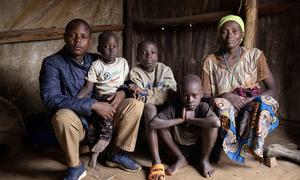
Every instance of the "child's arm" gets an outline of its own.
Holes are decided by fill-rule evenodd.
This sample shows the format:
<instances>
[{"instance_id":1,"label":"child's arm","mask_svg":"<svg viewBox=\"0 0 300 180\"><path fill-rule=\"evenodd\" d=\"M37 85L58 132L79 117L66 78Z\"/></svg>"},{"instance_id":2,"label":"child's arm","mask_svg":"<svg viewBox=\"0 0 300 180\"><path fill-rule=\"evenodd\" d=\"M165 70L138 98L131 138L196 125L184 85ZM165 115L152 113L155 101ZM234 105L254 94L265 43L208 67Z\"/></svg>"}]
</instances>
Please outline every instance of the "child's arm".
<instances>
[{"instance_id":1,"label":"child's arm","mask_svg":"<svg viewBox=\"0 0 300 180\"><path fill-rule=\"evenodd\" d=\"M182 117L180 118L168 119L164 119L160 118L157 116L156 116L151 120L149 124L151 129L160 129L172 127L174 126L182 123L185 122L186 113L185 108L183 108L182 113Z\"/></svg>"},{"instance_id":2,"label":"child's arm","mask_svg":"<svg viewBox=\"0 0 300 180\"><path fill-rule=\"evenodd\" d=\"M163 75L163 87L160 86L156 87L151 88L153 89L148 90L147 98L147 102L150 103L152 103L156 105L160 105L164 103L168 98L168 93L170 90L176 92L177 88L177 84L174 77L172 70L168 67L166 66L164 67L165 69Z\"/></svg>"},{"instance_id":3,"label":"child's arm","mask_svg":"<svg viewBox=\"0 0 300 180\"><path fill-rule=\"evenodd\" d=\"M141 94L145 94L146 95L147 94L147 90L141 88L137 85L135 84L129 84L128 87L130 91L136 95Z\"/></svg>"},{"instance_id":4,"label":"child's arm","mask_svg":"<svg viewBox=\"0 0 300 180\"><path fill-rule=\"evenodd\" d=\"M161 119L157 117L155 117L150 123L150 128L153 129L160 129L172 127L176 125L180 124L184 122L184 119L182 118L171 119L169 120Z\"/></svg>"},{"instance_id":5,"label":"child's arm","mask_svg":"<svg viewBox=\"0 0 300 180\"><path fill-rule=\"evenodd\" d=\"M92 92L94 87L94 83L89 81L86 81L85 85L84 86L80 91L77 96L79 98L83 98L85 97Z\"/></svg>"},{"instance_id":6,"label":"child's arm","mask_svg":"<svg viewBox=\"0 0 300 180\"><path fill-rule=\"evenodd\" d=\"M128 86L129 92L130 92L132 97L136 98L138 100L145 103L146 102L146 98L145 97L147 93L147 91L148 90L144 89L144 83L145 83L143 79L145 79L140 75L144 73L140 68L136 67L135 67L131 69L129 75L129 82Z\"/></svg>"},{"instance_id":7,"label":"child's arm","mask_svg":"<svg viewBox=\"0 0 300 180\"><path fill-rule=\"evenodd\" d=\"M145 103L150 103L156 105L160 105L164 103L167 100L168 96L168 91L172 90L174 93L177 89L177 84L176 82L172 71L168 66L162 65L163 66L159 66L157 71L162 72L154 74L157 76L158 82L153 82L156 83L163 83L158 85L158 87L153 87L145 88L146 84L148 83L148 79L144 77L145 72L141 69L137 67L130 70L130 79L139 89L133 87L132 89L137 90L134 92L138 92L138 94L134 93L135 98Z\"/></svg>"},{"instance_id":8,"label":"child's arm","mask_svg":"<svg viewBox=\"0 0 300 180\"><path fill-rule=\"evenodd\" d=\"M207 116L204 118L195 118L197 117L192 118L188 118L188 114L191 112L189 111L186 112L187 116L186 121L187 122L191 124L197 125L197 126L206 128L209 127L214 127L212 128L220 127L221 125L220 120L216 115L210 108L207 113Z\"/></svg>"}]
</instances>

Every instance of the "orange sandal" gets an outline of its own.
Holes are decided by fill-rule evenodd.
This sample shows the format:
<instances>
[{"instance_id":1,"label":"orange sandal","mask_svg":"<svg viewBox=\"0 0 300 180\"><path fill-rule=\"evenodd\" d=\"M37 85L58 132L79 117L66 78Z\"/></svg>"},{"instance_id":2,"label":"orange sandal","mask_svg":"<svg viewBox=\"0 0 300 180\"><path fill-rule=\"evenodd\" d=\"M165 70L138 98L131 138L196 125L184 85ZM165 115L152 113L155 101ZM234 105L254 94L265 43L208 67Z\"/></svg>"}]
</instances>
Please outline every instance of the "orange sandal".
<instances>
[{"instance_id":1,"label":"orange sandal","mask_svg":"<svg viewBox=\"0 0 300 180\"><path fill-rule=\"evenodd\" d=\"M162 164L156 164L152 166L149 173L148 180L165 180L165 174L164 165Z\"/></svg>"}]
</instances>

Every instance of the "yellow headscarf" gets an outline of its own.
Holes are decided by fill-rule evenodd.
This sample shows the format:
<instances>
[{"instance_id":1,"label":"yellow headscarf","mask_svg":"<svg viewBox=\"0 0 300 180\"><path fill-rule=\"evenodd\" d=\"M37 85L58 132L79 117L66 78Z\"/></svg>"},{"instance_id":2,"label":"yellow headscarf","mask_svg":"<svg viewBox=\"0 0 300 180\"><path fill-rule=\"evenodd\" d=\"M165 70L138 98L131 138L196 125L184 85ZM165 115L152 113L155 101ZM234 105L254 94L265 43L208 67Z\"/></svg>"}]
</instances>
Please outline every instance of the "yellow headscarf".
<instances>
[{"instance_id":1,"label":"yellow headscarf","mask_svg":"<svg viewBox=\"0 0 300 180\"><path fill-rule=\"evenodd\" d=\"M218 32L218 37L220 37L220 30L223 25L227 22L229 21L233 21L237 23L238 23L241 28L242 32L244 32L244 23L242 19L241 18L241 17L234 15L226 15L228 16L224 16L223 19L222 17L218 24L217 30Z\"/></svg>"}]
</instances>

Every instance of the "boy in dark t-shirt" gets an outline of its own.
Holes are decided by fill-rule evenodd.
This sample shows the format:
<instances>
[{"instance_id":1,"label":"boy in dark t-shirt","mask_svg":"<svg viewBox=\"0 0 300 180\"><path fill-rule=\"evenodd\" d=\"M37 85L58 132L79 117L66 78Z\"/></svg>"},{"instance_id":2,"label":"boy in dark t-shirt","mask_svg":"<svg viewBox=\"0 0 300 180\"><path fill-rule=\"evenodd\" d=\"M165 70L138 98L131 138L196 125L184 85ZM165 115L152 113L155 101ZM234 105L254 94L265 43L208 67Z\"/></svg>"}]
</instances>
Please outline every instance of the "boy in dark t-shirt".
<instances>
[{"instance_id":1,"label":"boy in dark t-shirt","mask_svg":"<svg viewBox=\"0 0 300 180\"><path fill-rule=\"evenodd\" d=\"M211 165L209 161L209 157L211 153L217 137L218 129L220 126L220 121L218 118L210 108L208 104L200 101L203 96L203 92L200 78L196 75L190 74L184 77L179 90L181 103L175 103L170 105L163 110L153 119L146 123L150 131L157 131L159 135L177 158L177 162L165 170L168 175L175 175L179 169L187 165L190 159L189 157L192 150L198 142L201 142L201 150L197 150L199 159L197 168L203 177L209 177L213 176L215 170ZM152 167L148 179L157 179L161 180L165 179L164 168L159 155L158 140L157 138L148 138L152 159Z\"/></svg>"}]
</instances>

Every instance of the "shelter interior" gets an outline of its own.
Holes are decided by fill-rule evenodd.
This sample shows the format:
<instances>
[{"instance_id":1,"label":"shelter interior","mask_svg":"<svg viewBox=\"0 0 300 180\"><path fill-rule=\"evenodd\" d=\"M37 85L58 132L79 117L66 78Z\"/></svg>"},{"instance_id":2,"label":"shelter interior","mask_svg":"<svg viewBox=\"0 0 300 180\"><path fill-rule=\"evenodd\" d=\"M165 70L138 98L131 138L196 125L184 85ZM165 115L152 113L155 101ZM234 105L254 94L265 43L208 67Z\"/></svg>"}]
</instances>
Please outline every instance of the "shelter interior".
<instances>
[{"instance_id":1,"label":"shelter interior","mask_svg":"<svg viewBox=\"0 0 300 180\"><path fill-rule=\"evenodd\" d=\"M246 36L243 44L248 47L256 47L263 50L278 87L279 94L278 99L280 105L278 117L280 121L280 127L268 139L266 144L275 143L289 144L294 143L299 145L300 111L300 63L299 59L300 55L300 13L300 1L282 0L190 0L186 1L178 0L70 0L2 0L0 8L1 19L0 28L0 96L10 101L20 109L24 120L28 121L35 115L45 112L40 96L39 87L39 74L43 58L52 54L62 48L64 44L63 37L64 28L67 22L74 18L83 18L92 26L92 43L89 51L96 53L97 37L102 31L107 30L115 31L120 41L119 56L125 57L131 68L137 64L136 54L137 44L143 40L152 40L158 45L159 60L172 68L176 81L180 83L183 76L189 73L200 74L203 61L207 55L218 50L219 46L216 30L218 20L223 16L229 14L239 14L246 22ZM3 152L0 161L0 179L56 179L62 177L65 168L63 155L57 144L41 144L33 142L28 138L24 151L20 154L10 158ZM222 156L222 160L217 166L217 172L214 179L266 179L269 175L273 179L299 179L299 166L288 161L280 161L278 167L270 168L250 160L248 165L242 166L234 164ZM90 169L86 179L146 179L147 169L136 175L109 168L99 164L96 169ZM201 177L193 167L187 167L177 176L166 178L169 179L200 179ZM135 155L144 166L150 166L150 156L144 153L143 146L138 151ZM87 163L87 157L83 155L83 161Z\"/></svg>"}]
</instances>

